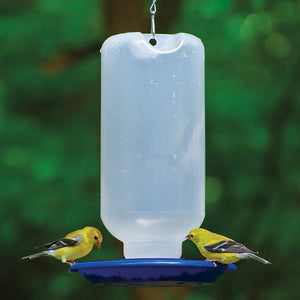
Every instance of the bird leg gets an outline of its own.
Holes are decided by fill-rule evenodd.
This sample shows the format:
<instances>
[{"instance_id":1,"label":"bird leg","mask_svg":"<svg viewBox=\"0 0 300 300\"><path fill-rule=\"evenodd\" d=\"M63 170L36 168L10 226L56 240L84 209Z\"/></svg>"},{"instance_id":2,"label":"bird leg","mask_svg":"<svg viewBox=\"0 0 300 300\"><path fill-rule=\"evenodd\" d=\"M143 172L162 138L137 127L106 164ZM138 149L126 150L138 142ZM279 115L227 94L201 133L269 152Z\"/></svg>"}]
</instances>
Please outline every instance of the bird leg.
<instances>
[{"instance_id":1,"label":"bird leg","mask_svg":"<svg viewBox=\"0 0 300 300\"><path fill-rule=\"evenodd\" d=\"M75 262L70 260L67 260L64 256L61 260L62 263L66 263L70 265L71 266L75 264Z\"/></svg>"}]
</instances>

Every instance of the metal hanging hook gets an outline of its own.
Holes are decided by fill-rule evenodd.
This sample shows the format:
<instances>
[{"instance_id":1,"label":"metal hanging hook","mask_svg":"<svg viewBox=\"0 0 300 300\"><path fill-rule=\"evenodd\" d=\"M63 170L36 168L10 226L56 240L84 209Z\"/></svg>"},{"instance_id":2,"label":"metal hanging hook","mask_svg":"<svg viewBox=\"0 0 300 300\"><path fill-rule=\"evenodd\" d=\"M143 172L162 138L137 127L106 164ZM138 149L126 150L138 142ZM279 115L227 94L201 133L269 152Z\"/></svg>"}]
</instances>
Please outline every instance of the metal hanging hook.
<instances>
[{"instance_id":1,"label":"metal hanging hook","mask_svg":"<svg viewBox=\"0 0 300 300\"><path fill-rule=\"evenodd\" d=\"M153 46L154 45L156 44L155 35L155 22L156 6L156 1L158 0L153 0L152 5L150 7L151 23L151 32L152 38L151 36L150 42ZM151 41L152 41L153 41L152 44Z\"/></svg>"},{"instance_id":2,"label":"metal hanging hook","mask_svg":"<svg viewBox=\"0 0 300 300\"><path fill-rule=\"evenodd\" d=\"M150 13L151 15L155 15L156 11L156 4L155 4L157 0L153 0L153 2L151 6L150 7Z\"/></svg>"}]
</instances>

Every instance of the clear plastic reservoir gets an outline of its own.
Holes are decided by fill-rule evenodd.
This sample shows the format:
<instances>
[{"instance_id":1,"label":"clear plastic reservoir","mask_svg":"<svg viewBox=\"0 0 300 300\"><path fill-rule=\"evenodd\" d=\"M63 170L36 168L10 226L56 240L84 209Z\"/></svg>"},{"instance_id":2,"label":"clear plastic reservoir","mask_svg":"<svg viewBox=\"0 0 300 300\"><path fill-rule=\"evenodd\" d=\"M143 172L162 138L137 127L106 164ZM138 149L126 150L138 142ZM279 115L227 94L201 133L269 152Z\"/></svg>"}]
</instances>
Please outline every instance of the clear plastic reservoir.
<instances>
[{"instance_id":1,"label":"clear plastic reservoir","mask_svg":"<svg viewBox=\"0 0 300 300\"><path fill-rule=\"evenodd\" d=\"M201 40L192 35L181 33L173 35L159 34L155 36L157 43L154 47L149 43L150 35L136 32L112 36L105 41L101 50L101 219L111 234L124 243L124 257L129 258L160 258L165 257L178 259L181 255L182 242L190 230L200 226L204 218L205 200L205 154L204 67L204 48Z\"/></svg>"}]
</instances>

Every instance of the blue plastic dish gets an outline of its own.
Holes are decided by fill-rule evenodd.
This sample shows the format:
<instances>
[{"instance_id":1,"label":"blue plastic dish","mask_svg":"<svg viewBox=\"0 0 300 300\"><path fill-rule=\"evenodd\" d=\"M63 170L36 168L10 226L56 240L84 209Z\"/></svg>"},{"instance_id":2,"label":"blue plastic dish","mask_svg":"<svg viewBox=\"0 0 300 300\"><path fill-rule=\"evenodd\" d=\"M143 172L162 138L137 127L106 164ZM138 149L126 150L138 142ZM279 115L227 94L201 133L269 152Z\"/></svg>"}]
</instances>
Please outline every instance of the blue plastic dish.
<instances>
[{"instance_id":1,"label":"blue plastic dish","mask_svg":"<svg viewBox=\"0 0 300 300\"><path fill-rule=\"evenodd\" d=\"M70 271L78 272L94 284L101 284L115 286L195 286L214 283L218 278L227 272L237 270L235 264L218 264L215 266L212 262L201 260L193 260L160 258L146 259L128 259L104 261L96 261L76 263L70 267Z\"/></svg>"}]
</instances>

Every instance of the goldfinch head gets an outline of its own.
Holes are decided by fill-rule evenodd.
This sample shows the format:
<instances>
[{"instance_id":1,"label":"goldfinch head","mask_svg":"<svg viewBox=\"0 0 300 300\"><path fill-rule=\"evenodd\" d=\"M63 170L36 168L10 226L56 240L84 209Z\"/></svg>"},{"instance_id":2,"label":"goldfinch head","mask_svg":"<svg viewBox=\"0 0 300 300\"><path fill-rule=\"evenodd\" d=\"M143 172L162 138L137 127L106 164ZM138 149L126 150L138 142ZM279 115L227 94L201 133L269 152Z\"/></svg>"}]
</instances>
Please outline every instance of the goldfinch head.
<instances>
[{"instance_id":1,"label":"goldfinch head","mask_svg":"<svg viewBox=\"0 0 300 300\"><path fill-rule=\"evenodd\" d=\"M100 249L103 238L101 233L97 228L93 227L86 226L84 229L86 232L88 240L95 245Z\"/></svg>"},{"instance_id":2,"label":"goldfinch head","mask_svg":"<svg viewBox=\"0 0 300 300\"><path fill-rule=\"evenodd\" d=\"M213 234L209 231L201 228L198 228L191 230L187 236L185 237L188 239L192 241L197 244L200 243L204 243L210 239L210 235Z\"/></svg>"}]
</instances>

